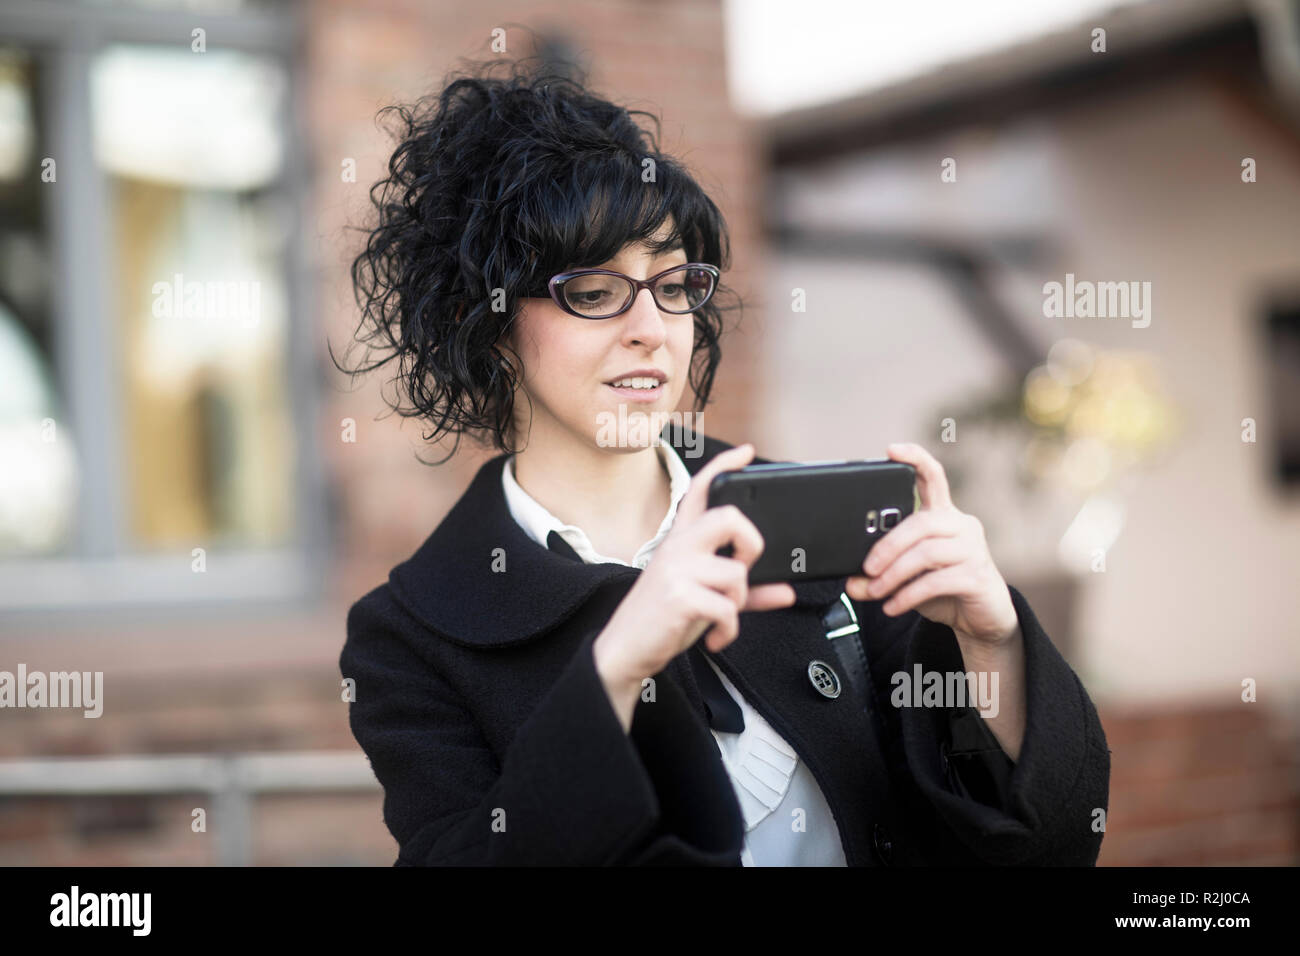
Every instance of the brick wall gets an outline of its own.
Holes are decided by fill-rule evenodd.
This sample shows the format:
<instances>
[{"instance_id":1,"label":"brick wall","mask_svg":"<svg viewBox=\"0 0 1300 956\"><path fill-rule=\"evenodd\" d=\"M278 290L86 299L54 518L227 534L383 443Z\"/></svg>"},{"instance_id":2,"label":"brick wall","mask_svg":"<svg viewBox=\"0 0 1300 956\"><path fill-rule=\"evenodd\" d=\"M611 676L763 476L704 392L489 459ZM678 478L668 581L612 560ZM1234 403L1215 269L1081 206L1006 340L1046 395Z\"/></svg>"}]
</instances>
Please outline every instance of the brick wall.
<instances>
[{"instance_id":1,"label":"brick wall","mask_svg":"<svg viewBox=\"0 0 1300 956\"><path fill-rule=\"evenodd\" d=\"M1112 755L1111 809L1099 864L1128 866L1253 865L1295 866L1300 860L1300 736L1292 717L1256 703L1221 707L1168 708L1155 710L1101 709L1101 716Z\"/></svg>"}]
</instances>

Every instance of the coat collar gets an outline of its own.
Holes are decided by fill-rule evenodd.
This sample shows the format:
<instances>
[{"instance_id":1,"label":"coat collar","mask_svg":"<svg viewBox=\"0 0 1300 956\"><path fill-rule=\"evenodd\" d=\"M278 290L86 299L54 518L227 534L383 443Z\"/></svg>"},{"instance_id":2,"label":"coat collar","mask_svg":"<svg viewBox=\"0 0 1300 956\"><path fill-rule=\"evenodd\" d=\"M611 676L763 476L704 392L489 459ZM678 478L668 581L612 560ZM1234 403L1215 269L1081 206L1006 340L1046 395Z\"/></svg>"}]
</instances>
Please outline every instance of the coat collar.
<instances>
[{"instance_id":1,"label":"coat collar","mask_svg":"<svg viewBox=\"0 0 1300 956\"><path fill-rule=\"evenodd\" d=\"M473 647L513 645L538 638L574 614L601 586L620 578L630 581L641 571L616 563L584 564L557 553L533 540L509 513L500 473L509 455L501 454L482 464L468 488L439 525L411 557L391 570L388 581L394 598L423 625L452 642ZM671 425L661 434L678 452L694 477L714 456L734 446L678 425ZM838 596L843 581L795 583L796 603L823 606ZM753 463L767 463L769 459L754 457Z\"/></svg>"}]
</instances>

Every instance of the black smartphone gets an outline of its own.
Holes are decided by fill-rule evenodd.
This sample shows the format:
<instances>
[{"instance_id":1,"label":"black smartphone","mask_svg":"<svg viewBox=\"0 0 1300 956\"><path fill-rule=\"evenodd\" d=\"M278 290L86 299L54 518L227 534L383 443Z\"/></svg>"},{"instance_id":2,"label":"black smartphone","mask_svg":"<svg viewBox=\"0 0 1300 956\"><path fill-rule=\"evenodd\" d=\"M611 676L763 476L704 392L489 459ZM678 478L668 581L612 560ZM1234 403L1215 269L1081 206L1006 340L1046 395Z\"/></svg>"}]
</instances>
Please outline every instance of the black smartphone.
<instances>
[{"instance_id":1,"label":"black smartphone","mask_svg":"<svg viewBox=\"0 0 1300 956\"><path fill-rule=\"evenodd\" d=\"M754 524L764 538L764 551L749 570L749 585L833 579L862 573L862 566L873 544L912 512L915 504L915 467L886 458L795 463L779 462L752 465L717 475L710 484L706 506L736 505ZM735 549L728 543L716 553L729 557Z\"/></svg>"}]
</instances>

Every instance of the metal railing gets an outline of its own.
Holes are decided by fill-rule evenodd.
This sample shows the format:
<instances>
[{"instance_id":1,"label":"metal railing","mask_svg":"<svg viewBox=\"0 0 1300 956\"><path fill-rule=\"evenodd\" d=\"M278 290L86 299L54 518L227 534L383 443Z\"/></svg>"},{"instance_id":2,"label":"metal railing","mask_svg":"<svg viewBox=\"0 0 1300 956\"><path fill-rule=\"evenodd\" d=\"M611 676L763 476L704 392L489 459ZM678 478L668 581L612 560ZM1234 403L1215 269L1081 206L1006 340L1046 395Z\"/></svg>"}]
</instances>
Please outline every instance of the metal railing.
<instances>
[{"instance_id":1,"label":"metal railing","mask_svg":"<svg viewBox=\"0 0 1300 956\"><path fill-rule=\"evenodd\" d=\"M348 751L310 751L222 754L76 758L40 758L0 761L0 796L102 796L124 794L162 795L206 792L211 798L216 866L247 866L251 860L252 802L254 795L273 793L371 792L381 789L363 753Z\"/></svg>"}]
</instances>

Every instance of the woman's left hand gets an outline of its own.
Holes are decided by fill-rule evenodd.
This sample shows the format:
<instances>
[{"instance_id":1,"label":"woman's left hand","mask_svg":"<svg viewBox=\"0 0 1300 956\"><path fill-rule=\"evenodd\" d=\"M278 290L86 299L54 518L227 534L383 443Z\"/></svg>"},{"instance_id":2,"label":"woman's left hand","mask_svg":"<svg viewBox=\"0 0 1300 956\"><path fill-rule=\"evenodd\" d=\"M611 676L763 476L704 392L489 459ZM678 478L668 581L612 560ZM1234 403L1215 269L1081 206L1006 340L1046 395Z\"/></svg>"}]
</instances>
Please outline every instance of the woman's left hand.
<instances>
[{"instance_id":1,"label":"woman's left hand","mask_svg":"<svg viewBox=\"0 0 1300 956\"><path fill-rule=\"evenodd\" d=\"M883 612L893 617L914 609L928 619L951 627L957 636L989 646L1004 645L1018 633L1018 618L1006 583L992 560L980 520L957 509L951 501L947 479L940 462L917 444L891 444L889 458L915 466L921 507L876 542L863 565L865 575L849 575L844 590L855 600L883 600Z\"/></svg>"}]
</instances>

